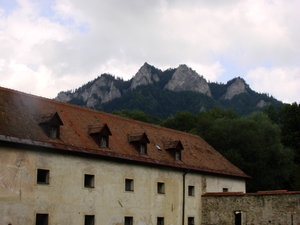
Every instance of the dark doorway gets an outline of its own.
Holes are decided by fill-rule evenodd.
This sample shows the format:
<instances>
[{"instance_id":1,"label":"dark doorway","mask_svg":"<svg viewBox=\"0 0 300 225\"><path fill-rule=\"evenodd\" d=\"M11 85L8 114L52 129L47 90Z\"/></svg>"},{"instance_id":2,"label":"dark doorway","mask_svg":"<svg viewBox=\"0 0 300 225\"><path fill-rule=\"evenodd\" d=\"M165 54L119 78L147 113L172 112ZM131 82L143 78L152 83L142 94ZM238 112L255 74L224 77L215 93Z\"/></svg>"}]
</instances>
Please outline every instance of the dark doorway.
<instances>
[{"instance_id":1,"label":"dark doorway","mask_svg":"<svg viewBox=\"0 0 300 225\"><path fill-rule=\"evenodd\" d=\"M234 212L235 216L235 225L242 225L242 212L240 211L236 211Z\"/></svg>"}]
</instances>

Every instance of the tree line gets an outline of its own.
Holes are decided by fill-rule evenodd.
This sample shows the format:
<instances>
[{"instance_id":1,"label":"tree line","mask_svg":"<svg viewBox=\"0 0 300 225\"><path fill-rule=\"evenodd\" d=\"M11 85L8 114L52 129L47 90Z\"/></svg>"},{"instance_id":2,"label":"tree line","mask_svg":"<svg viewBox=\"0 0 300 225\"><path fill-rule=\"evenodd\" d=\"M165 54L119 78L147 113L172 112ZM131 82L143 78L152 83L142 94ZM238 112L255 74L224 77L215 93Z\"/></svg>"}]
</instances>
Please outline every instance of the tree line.
<instances>
[{"instance_id":1,"label":"tree line","mask_svg":"<svg viewBox=\"0 0 300 225\"><path fill-rule=\"evenodd\" d=\"M247 180L247 192L254 192L260 190L273 190L277 189L300 190L300 105L296 103L292 104L284 104L280 107L276 108L271 105L262 112L256 112L246 116L239 116L236 112L231 109L226 110L216 107L206 112L200 112L196 114L185 111L178 112L174 115L164 120L157 118L138 110L129 111L129 110L116 111L112 113L117 115L182 131L201 136L205 140L236 166L253 178Z\"/></svg>"}]
</instances>

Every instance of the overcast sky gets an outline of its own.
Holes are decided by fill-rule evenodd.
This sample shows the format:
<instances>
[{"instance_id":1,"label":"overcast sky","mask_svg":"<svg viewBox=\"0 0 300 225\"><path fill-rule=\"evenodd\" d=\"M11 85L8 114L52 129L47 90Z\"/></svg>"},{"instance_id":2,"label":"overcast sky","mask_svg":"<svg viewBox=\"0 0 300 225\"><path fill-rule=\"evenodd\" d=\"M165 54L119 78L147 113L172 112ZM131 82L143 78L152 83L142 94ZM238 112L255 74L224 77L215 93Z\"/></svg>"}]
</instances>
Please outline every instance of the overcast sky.
<instances>
[{"instance_id":1,"label":"overcast sky","mask_svg":"<svg viewBox=\"0 0 300 225\"><path fill-rule=\"evenodd\" d=\"M284 102L300 102L300 0L248 0L243 1L229 0L91 0L0 0L0 86L6 87L29 93L52 98L60 91L74 89L105 72L129 80L145 62L161 69L174 68L181 64L186 64L210 81L226 82L237 76L243 77L254 91L267 93Z\"/></svg>"}]
</instances>

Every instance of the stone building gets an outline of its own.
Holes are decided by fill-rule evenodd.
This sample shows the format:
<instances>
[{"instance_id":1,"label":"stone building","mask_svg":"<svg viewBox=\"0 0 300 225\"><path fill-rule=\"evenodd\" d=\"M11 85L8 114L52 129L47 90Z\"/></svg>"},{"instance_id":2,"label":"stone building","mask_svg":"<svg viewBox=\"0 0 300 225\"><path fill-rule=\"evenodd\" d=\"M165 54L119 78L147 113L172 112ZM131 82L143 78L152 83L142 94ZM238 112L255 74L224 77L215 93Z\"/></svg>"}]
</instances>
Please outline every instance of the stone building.
<instances>
[{"instance_id":1,"label":"stone building","mask_svg":"<svg viewBox=\"0 0 300 225\"><path fill-rule=\"evenodd\" d=\"M116 116L85 108L67 104L3 88L0 88L0 225L59 225L115 225L135 225L152 224L193 225L202 223L202 194L209 192L245 192L245 180L248 176L228 161L201 138L193 135Z\"/></svg>"}]
</instances>

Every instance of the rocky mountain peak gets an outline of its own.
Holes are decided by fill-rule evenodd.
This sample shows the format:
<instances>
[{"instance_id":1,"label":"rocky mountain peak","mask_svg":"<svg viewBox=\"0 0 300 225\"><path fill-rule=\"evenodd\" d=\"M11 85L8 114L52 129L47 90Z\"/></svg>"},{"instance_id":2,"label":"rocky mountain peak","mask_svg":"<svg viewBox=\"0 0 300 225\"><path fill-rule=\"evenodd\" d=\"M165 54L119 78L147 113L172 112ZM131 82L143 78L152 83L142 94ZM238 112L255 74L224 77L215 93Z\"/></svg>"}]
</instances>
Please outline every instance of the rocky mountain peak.
<instances>
[{"instance_id":1,"label":"rocky mountain peak","mask_svg":"<svg viewBox=\"0 0 300 225\"><path fill-rule=\"evenodd\" d=\"M69 91L65 92L60 92L56 98L56 100L64 102L68 102L71 100L77 99L77 100L85 103L87 107L94 108L97 104L102 103L104 103L112 100L115 98L121 97L121 92L116 87L114 83L115 79L112 75L104 74L99 77L78 89L74 92Z\"/></svg>"},{"instance_id":2,"label":"rocky mountain peak","mask_svg":"<svg viewBox=\"0 0 300 225\"><path fill-rule=\"evenodd\" d=\"M151 84L160 80L158 74L154 72L155 68L147 63L146 61L144 64L139 70L133 78L132 81L130 89L134 89L139 86L143 85L147 85Z\"/></svg>"},{"instance_id":3,"label":"rocky mountain peak","mask_svg":"<svg viewBox=\"0 0 300 225\"><path fill-rule=\"evenodd\" d=\"M238 77L228 82L229 86L227 88L226 92L224 96L224 99L230 100L231 99L235 96L243 93L247 93L247 86L248 86L244 80L242 78Z\"/></svg>"},{"instance_id":4,"label":"rocky mountain peak","mask_svg":"<svg viewBox=\"0 0 300 225\"><path fill-rule=\"evenodd\" d=\"M211 96L211 92L207 82L204 78L199 75L198 73L187 66L183 64L178 67L174 73L170 81L165 85L165 89L177 92L184 91L192 91L204 94L210 96Z\"/></svg>"}]
</instances>

